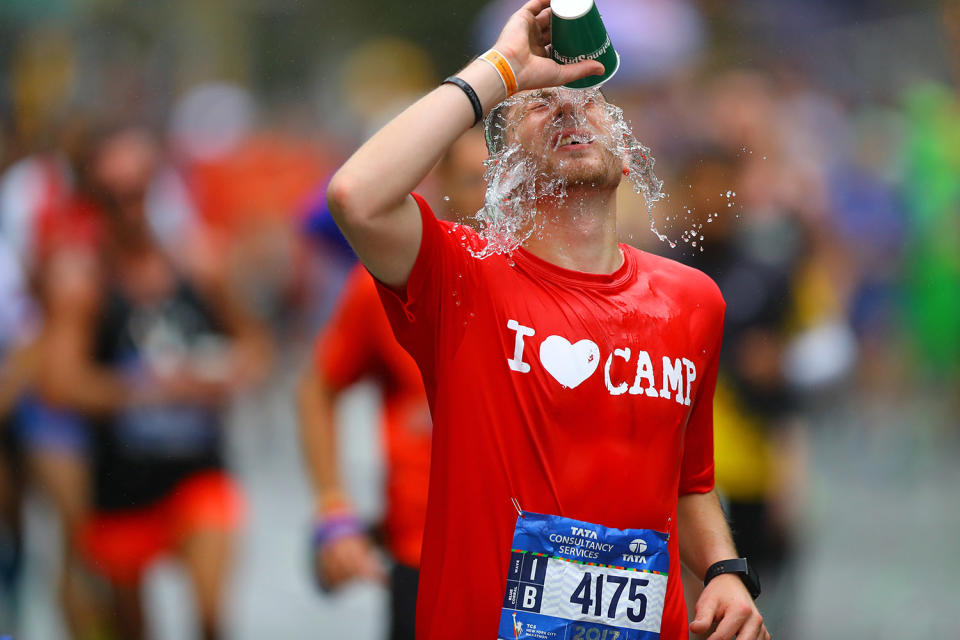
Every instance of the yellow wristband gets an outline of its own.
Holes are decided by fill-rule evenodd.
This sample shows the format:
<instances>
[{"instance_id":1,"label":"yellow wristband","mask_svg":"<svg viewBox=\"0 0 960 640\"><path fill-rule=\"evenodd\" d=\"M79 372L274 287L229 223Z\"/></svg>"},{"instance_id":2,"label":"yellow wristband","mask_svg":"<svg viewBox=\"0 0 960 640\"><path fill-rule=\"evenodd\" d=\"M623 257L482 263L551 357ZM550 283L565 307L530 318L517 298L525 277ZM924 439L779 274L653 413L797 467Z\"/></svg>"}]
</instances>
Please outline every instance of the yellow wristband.
<instances>
[{"instance_id":1,"label":"yellow wristband","mask_svg":"<svg viewBox=\"0 0 960 640\"><path fill-rule=\"evenodd\" d=\"M518 87L516 77L509 60L495 49L490 49L479 57L492 65L499 75L503 83L506 93L507 98L517 92Z\"/></svg>"}]
</instances>

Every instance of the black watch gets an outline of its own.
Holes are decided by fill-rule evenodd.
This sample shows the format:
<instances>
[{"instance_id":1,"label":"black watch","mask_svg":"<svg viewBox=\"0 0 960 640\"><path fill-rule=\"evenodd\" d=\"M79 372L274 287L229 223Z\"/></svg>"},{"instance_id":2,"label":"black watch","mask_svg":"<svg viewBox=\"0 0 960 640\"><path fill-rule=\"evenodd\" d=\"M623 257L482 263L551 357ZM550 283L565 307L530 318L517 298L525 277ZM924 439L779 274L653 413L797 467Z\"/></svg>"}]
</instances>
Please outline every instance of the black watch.
<instances>
[{"instance_id":1,"label":"black watch","mask_svg":"<svg viewBox=\"0 0 960 640\"><path fill-rule=\"evenodd\" d=\"M758 575L754 571L750 569L746 558L737 558L716 562L707 569L703 583L705 587L712 579L721 574L734 573L739 575L751 596L755 601L761 592L761 587Z\"/></svg>"}]
</instances>

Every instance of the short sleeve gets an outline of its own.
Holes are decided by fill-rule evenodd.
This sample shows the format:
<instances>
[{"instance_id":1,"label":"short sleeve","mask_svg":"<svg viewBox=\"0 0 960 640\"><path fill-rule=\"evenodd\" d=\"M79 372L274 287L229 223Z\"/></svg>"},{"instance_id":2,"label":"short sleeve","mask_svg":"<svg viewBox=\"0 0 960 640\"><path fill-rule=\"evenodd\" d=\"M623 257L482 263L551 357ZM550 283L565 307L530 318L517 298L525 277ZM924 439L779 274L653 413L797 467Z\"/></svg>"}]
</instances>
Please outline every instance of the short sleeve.
<instances>
[{"instance_id":1,"label":"short sleeve","mask_svg":"<svg viewBox=\"0 0 960 640\"><path fill-rule=\"evenodd\" d=\"M681 496L693 493L707 493L715 487L715 471L713 439L713 414L714 394L716 386L722 337L723 309L724 304L721 297L720 304L720 314L714 343L703 380L697 392L686 427L678 493Z\"/></svg>"},{"instance_id":2,"label":"short sleeve","mask_svg":"<svg viewBox=\"0 0 960 640\"><path fill-rule=\"evenodd\" d=\"M376 342L370 334L370 328L373 324L372 314L382 313L375 286L371 276L360 266L350 272L338 305L324 331L318 336L314 348L314 361L316 368L330 387L337 390L348 387L367 375L373 364Z\"/></svg>"},{"instance_id":3,"label":"short sleeve","mask_svg":"<svg viewBox=\"0 0 960 640\"><path fill-rule=\"evenodd\" d=\"M421 244L411 273L405 286L398 290L376 281L380 296L397 340L417 361L425 375L424 365L432 362L442 339L450 339L456 332L449 329L457 327L456 316L466 308L465 303L476 280L476 261L469 249L481 247L480 238L473 229L457 224L437 220L427 202L418 194L411 194L419 206L422 223Z\"/></svg>"}]
</instances>

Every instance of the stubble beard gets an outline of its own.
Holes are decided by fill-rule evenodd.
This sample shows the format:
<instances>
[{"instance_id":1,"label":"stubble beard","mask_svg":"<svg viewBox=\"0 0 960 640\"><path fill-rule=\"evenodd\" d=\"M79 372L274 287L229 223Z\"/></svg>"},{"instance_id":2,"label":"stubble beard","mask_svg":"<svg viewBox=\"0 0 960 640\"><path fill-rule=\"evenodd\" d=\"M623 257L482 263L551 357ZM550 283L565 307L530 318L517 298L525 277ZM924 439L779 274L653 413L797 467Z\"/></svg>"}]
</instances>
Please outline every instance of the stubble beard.
<instances>
[{"instance_id":1,"label":"stubble beard","mask_svg":"<svg viewBox=\"0 0 960 640\"><path fill-rule=\"evenodd\" d=\"M545 159L542 171L549 181L560 180L566 189L589 188L603 189L617 187L622 179L621 160L608 150L603 147L598 154L593 150L586 150L577 153L566 159L558 159L552 154Z\"/></svg>"}]
</instances>

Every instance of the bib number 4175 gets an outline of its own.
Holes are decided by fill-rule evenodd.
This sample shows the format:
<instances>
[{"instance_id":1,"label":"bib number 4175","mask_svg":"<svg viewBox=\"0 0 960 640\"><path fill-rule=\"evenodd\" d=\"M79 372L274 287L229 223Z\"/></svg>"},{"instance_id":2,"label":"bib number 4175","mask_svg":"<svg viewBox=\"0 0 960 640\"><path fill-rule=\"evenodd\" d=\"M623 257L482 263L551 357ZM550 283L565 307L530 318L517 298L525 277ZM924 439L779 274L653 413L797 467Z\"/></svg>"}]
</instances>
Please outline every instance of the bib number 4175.
<instances>
[{"instance_id":1,"label":"bib number 4175","mask_svg":"<svg viewBox=\"0 0 960 640\"><path fill-rule=\"evenodd\" d=\"M623 599L626 606L626 614L629 620L636 623L643 621L646 615L647 599L642 589L649 584L649 580L641 578L630 578L614 575L586 572L570 598L571 604L580 605L582 614L608 618L612 620L618 618L618 607ZM623 598L625 591L628 591L626 599ZM606 596L610 599L605 601Z\"/></svg>"}]
</instances>

